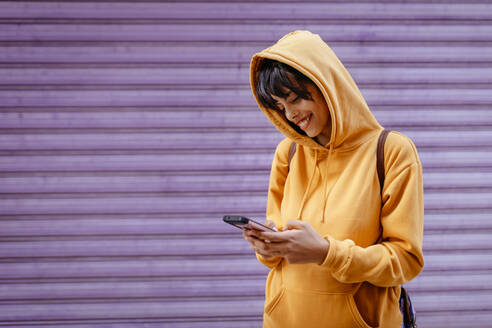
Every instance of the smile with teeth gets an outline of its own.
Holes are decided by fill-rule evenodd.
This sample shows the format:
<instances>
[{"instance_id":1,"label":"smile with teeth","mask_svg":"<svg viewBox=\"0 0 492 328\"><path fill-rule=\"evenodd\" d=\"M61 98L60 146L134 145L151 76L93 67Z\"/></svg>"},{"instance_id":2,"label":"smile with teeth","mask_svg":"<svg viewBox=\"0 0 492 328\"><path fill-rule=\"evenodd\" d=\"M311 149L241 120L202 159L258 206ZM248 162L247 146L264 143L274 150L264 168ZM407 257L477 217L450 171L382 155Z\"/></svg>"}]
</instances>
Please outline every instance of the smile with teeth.
<instances>
[{"instance_id":1,"label":"smile with teeth","mask_svg":"<svg viewBox=\"0 0 492 328\"><path fill-rule=\"evenodd\" d=\"M296 123L301 129L305 129L309 124L312 116L312 113L310 114L301 120Z\"/></svg>"}]
</instances>

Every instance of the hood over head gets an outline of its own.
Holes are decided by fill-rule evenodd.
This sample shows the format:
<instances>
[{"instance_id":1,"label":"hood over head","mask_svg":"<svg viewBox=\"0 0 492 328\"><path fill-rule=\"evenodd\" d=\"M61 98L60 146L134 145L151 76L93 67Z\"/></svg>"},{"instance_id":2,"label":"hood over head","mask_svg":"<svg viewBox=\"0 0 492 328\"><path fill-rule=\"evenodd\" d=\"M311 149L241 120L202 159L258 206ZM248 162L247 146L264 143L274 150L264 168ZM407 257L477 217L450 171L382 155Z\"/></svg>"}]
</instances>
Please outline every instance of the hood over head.
<instances>
[{"instance_id":1,"label":"hood over head","mask_svg":"<svg viewBox=\"0 0 492 328\"><path fill-rule=\"evenodd\" d=\"M272 59L291 66L309 78L320 90L329 108L332 124L331 137L328 146L334 150L349 150L362 143L382 129L371 112L360 91L349 73L331 49L319 36L308 31L295 31L284 36L274 45L256 54L252 58L250 68L250 80L253 93L260 108L277 129L289 138L304 146L320 149L326 149L311 138L300 134L291 127L283 114L278 111L262 107L258 99L255 86L258 78L258 68L263 59Z\"/></svg>"}]
</instances>

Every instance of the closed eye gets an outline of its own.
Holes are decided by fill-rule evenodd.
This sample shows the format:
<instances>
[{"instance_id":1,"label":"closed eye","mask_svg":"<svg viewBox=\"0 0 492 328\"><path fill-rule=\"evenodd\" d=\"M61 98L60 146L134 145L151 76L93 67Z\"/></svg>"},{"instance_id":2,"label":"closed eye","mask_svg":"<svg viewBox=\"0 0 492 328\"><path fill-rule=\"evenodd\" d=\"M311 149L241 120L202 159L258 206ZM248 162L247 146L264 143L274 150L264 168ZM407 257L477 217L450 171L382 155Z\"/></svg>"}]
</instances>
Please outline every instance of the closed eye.
<instances>
[{"instance_id":1,"label":"closed eye","mask_svg":"<svg viewBox=\"0 0 492 328\"><path fill-rule=\"evenodd\" d=\"M289 102L294 103L295 103L299 101L301 97L297 95L297 96Z\"/></svg>"}]
</instances>

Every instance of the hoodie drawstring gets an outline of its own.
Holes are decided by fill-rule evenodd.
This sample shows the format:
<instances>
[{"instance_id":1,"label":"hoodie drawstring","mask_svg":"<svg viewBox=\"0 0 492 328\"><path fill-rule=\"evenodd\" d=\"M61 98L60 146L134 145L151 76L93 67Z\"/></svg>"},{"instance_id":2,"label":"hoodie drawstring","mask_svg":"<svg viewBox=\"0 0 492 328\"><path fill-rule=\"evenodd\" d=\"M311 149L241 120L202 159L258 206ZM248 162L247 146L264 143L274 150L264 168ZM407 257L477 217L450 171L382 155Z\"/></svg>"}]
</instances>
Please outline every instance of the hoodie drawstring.
<instances>
[{"instance_id":1,"label":"hoodie drawstring","mask_svg":"<svg viewBox=\"0 0 492 328\"><path fill-rule=\"evenodd\" d=\"M302 199L296 219L297 220L301 220L301 214L311 186L318 164L318 152L315 148L315 165L312 172L305 192Z\"/></svg>"},{"instance_id":2,"label":"hoodie drawstring","mask_svg":"<svg viewBox=\"0 0 492 328\"><path fill-rule=\"evenodd\" d=\"M324 190L324 195L323 199L324 203L323 209L321 217L321 222L324 223L325 221L326 206L328 202L327 197L328 197L327 192L327 185L328 177L325 177ZM329 167L331 162L330 162L333 150L333 148L331 144L330 146L327 161ZM326 172L327 174L329 173L327 172Z\"/></svg>"}]
</instances>

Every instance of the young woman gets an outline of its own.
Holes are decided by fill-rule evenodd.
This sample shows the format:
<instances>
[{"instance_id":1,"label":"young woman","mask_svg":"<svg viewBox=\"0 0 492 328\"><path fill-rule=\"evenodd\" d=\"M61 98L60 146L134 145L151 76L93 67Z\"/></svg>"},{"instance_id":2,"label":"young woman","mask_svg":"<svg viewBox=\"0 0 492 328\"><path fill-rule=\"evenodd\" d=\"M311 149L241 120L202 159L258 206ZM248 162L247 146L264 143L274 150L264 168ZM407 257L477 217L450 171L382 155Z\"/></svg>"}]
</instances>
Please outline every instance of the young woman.
<instances>
[{"instance_id":1,"label":"young woman","mask_svg":"<svg viewBox=\"0 0 492 328\"><path fill-rule=\"evenodd\" d=\"M266 282L264 318L263 327L337 327L401 327L402 319L399 308L400 285L414 278L423 268L422 240L423 236L423 201L422 168L415 146L408 137L393 131L387 137L384 154L385 182L381 191L376 168L376 153L378 138L383 129L372 114L357 86L346 69L326 43L319 36L306 31L297 31L288 34L271 47L253 56L250 69L252 90L260 108L277 129L287 137L277 146L271 169L267 206L267 224L278 227L279 232L245 231L244 237L256 251L259 261L271 269ZM290 160L292 142L297 149Z\"/></svg>"}]
</instances>

